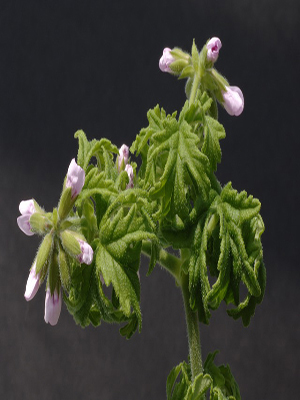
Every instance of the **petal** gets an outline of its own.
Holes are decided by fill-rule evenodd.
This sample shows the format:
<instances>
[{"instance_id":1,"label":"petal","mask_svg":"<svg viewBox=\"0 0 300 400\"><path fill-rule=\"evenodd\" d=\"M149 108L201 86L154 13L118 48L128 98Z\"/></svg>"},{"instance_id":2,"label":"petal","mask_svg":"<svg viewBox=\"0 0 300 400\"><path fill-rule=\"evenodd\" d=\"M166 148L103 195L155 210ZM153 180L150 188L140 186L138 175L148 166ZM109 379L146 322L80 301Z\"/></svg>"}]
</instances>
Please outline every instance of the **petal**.
<instances>
[{"instance_id":1,"label":"petal","mask_svg":"<svg viewBox=\"0 0 300 400\"><path fill-rule=\"evenodd\" d=\"M79 262L82 263L89 265L92 263L93 257L93 250L91 246L86 242L82 240L79 239L78 241L80 245L81 250L81 254L79 254L78 259Z\"/></svg>"},{"instance_id":2,"label":"petal","mask_svg":"<svg viewBox=\"0 0 300 400\"><path fill-rule=\"evenodd\" d=\"M170 64L175 61L175 60L171 54L171 50L170 48L166 48L163 50L163 54L159 61L159 67L162 72L167 72L172 73L172 71L170 67Z\"/></svg>"},{"instance_id":3,"label":"petal","mask_svg":"<svg viewBox=\"0 0 300 400\"><path fill-rule=\"evenodd\" d=\"M72 197L74 197L78 195L82 189L83 186L85 181L85 173L83 169L76 163L75 159L72 159L68 169L67 176L66 187L71 187L72 191Z\"/></svg>"},{"instance_id":4,"label":"petal","mask_svg":"<svg viewBox=\"0 0 300 400\"><path fill-rule=\"evenodd\" d=\"M40 285L39 281L39 277L40 276L36 275L36 264L35 262L32 268L31 268L29 276L27 281L26 288L24 296L27 301L29 301L33 299L33 298L36 294L38 290Z\"/></svg>"},{"instance_id":5,"label":"petal","mask_svg":"<svg viewBox=\"0 0 300 400\"><path fill-rule=\"evenodd\" d=\"M244 108L244 97L242 92L241 89L235 86L230 86L226 88L226 92L223 92L223 97L224 101L223 105L228 114L232 116L239 116L242 112Z\"/></svg>"},{"instance_id":6,"label":"petal","mask_svg":"<svg viewBox=\"0 0 300 400\"><path fill-rule=\"evenodd\" d=\"M53 295L51 295L49 287L46 292L45 303L45 312L44 319L46 323L51 323L49 324L53 326L57 324L61 311L62 301L62 297L61 292L59 295L56 289Z\"/></svg>"},{"instance_id":7,"label":"petal","mask_svg":"<svg viewBox=\"0 0 300 400\"><path fill-rule=\"evenodd\" d=\"M28 200L24 200L20 202L19 206L19 210L22 215L27 214L33 214L36 210L35 211L34 200L32 199Z\"/></svg>"},{"instance_id":8,"label":"petal","mask_svg":"<svg viewBox=\"0 0 300 400\"><path fill-rule=\"evenodd\" d=\"M221 50L222 44L219 38L215 37L212 37L208 42L206 46L207 48L207 60L210 61L214 62L217 60L219 53L220 48Z\"/></svg>"},{"instance_id":9,"label":"petal","mask_svg":"<svg viewBox=\"0 0 300 400\"><path fill-rule=\"evenodd\" d=\"M125 170L127 173L129 178L129 182L126 188L128 189L129 188L133 188L134 186L133 182L134 176L133 169L131 165L129 163L127 166L126 164Z\"/></svg>"},{"instance_id":10,"label":"petal","mask_svg":"<svg viewBox=\"0 0 300 400\"><path fill-rule=\"evenodd\" d=\"M118 166L120 171L122 164L123 160L124 161L124 165L126 165L128 161L129 155L129 147L124 144L123 144L119 150L119 155Z\"/></svg>"},{"instance_id":11,"label":"petal","mask_svg":"<svg viewBox=\"0 0 300 400\"><path fill-rule=\"evenodd\" d=\"M19 227L27 236L31 236L34 235L34 232L31 231L30 220L31 214L26 214L19 216L17 219L17 223Z\"/></svg>"}]
</instances>

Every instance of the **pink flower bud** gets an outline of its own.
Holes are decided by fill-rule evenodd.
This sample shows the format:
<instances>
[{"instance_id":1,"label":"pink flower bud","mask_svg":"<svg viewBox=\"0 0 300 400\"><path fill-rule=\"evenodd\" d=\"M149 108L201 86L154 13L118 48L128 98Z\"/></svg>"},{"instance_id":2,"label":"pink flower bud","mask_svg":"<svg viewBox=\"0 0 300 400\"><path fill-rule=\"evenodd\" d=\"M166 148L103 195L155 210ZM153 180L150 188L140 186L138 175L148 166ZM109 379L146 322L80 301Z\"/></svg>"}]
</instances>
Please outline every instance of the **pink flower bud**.
<instances>
[{"instance_id":1,"label":"pink flower bud","mask_svg":"<svg viewBox=\"0 0 300 400\"><path fill-rule=\"evenodd\" d=\"M46 323L51 323L49 324L53 326L57 324L61 312L62 300L62 296L61 291L59 294L55 288L55 290L53 295L51 295L50 288L47 288L45 300L45 312L44 319Z\"/></svg>"},{"instance_id":2,"label":"pink flower bud","mask_svg":"<svg viewBox=\"0 0 300 400\"><path fill-rule=\"evenodd\" d=\"M68 169L67 175L66 188L71 187L72 191L72 198L73 198L79 194L82 189L83 186L85 181L85 173L83 169L79 166L77 164L75 160L76 159L72 159Z\"/></svg>"},{"instance_id":3,"label":"pink flower bud","mask_svg":"<svg viewBox=\"0 0 300 400\"><path fill-rule=\"evenodd\" d=\"M124 144L123 144L119 150L119 154L118 165L119 170L120 170L123 162L125 167L128 161L129 155L129 147Z\"/></svg>"},{"instance_id":4,"label":"pink flower bud","mask_svg":"<svg viewBox=\"0 0 300 400\"><path fill-rule=\"evenodd\" d=\"M221 50L222 44L219 38L215 37L214 37L210 39L206 46L207 48L207 59L208 61L212 61L213 63L217 61L219 53L220 48Z\"/></svg>"},{"instance_id":5,"label":"pink flower bud","mask_svg":"<svg viewBox=\"0 0 300 400\"><path fill-rule=\"evenodd\" d=\"M163 54L159 61L159 67L162 72L165 72L172 73L172 71L170 67L170 64L174 62L175 60L173 56L170 54L171 50L170 48L166 48L163 50Z\"/></svg>"},{"instance_id":6,"label":"pink flower bud","mask_svg":"<svg viewBox=\"0 0 300 400\"><path fill-rule=\"evenodd\" d=\"M239 87L232 86L228 86L230 87L226 87L226 91L222 93L224 102L223 105L228 114L232 116L239 116L242 112L244 108L244 97L242 92Z\"/></svg>"},{"instance_id":7,"label":"pink flower bud","mask_svg":"<svg viewBox=\"0 0 300 400\"><path fill-rule=\"evenodd\" d=\"M78 239L79 245L80 243L81 252L77 257L78 261L81 263L85 263L85 264L89 265L92 263L93 257L93 250L91 246L86 242L80 239Z\"/></svg>"},{"instance_id":8,"label":"pink flower bud","mask_svg":"<svg viewBox=\"0 0 300 400\"><path fill-rule=\"evenodd\" d=\"M36 274L36 262L35 262L30 271L30 273L27 281L26 288L24 296L27 301L29 301L33 299L33 298L36 294L38 290L40 285L39 280L39 275Z\"/></svg>"},{"instance_id":9,"label":"pink flower bud","mask_svg":"<svg viewBox=\"0 0 300 400\"><path fill-rule=\"evenodd\" d=\"M126 187L127 189L129 188L133 188L134 186L133 182L134 176L133 169L131 165L129 164L127 164L125 168L125 170L127 173L129 178L129 182Z\"/></svg>"},{"instance_id":10,"label":"pink flower bud","mask_svg":"<svg viewBox=\"0 0 300 400\"><path fill-rule=\"evenodd\" d=\"M19 206L19 210L21 214L22 215L17 218L17 223L19 227L26 235L31 236L35 233L31 231L30 220L31 215L35 212L35 208L33 199L29 199L31 200L21 201Z\"/></svg>"}]
</instances>

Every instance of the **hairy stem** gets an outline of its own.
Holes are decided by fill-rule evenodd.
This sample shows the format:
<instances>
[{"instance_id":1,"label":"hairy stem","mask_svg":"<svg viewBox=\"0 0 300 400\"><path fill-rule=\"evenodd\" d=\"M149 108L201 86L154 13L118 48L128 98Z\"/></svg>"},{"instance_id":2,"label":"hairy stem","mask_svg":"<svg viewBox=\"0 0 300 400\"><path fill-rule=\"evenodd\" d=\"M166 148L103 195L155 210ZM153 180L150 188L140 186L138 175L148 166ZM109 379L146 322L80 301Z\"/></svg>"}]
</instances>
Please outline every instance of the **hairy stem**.
<instances>
[{"instance_id":1,"label":"hairy stem","mask_svg":"<svg viewBox=\"0 0 300 400\"><path fill-rule=\"evenodd\" d=\"M190 297L189 286L188 275L184 275L182 279L182 284L181 286L184 303L186 318L188 336L190 360L192 376L192 382L196 376L203 372L202 360L201 353L200 336L198 318L197 313L192 310L190 306L189 297Z\"/></svg>"}]
</instances>

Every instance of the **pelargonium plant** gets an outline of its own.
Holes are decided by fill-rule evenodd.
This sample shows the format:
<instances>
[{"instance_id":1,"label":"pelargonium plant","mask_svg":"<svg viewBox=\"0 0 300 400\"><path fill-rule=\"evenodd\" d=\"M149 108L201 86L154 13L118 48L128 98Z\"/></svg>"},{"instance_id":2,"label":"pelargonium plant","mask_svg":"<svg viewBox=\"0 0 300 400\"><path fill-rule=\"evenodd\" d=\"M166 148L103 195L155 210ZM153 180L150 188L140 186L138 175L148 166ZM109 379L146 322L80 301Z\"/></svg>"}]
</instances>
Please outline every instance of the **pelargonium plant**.
<instances>
[{"instance_id":1,"label":"pelargonium plant","mask_svg":"<svg viewBox=\"0 0 300 400\"><path fill-rule=\"evenodd\" d=\"M128 339L142 327L139 270L142 254L149 257L148 276L157 264L168 271L182 293L186 316L189 350L188 358L173 368L167 379L166 391L168 400L224 399L237 400L241 398L238 386L228 366L214 364L217 351L209 354L204 363L202 359L199 332L199 324L209 324L212 311L217 309L223 300L229 307L226 313L234 319L241 318L244 325L248 325L257 305L262 301L266 282L266 276L261 241L264 225L260 213L260 202L244 191L238 193L230 182L222 186L216 176L217 167L221 160L220 140L225 138L225 129L218 121L218 102L230 115L239 116L245 107L242 91L229 83L215 68L221 46L220 38L211 38L199 52L194 42L190 54L178 48L165 49L159 63L160 69L186 81L185 91L187 98L180 113L167 114L159 105L148 111L148 126L142 129L130 147L124 144L120 149L107 139L96 139L89 141L82 130L74 133L79 143L77 158L72 160L67 172L58 206L48 213L33 199L20 202L20 215L17 220L20 229L27 235L40 235L42 240L30 271L25 292L25 300L32 300L41 285L46 280L45 314L44 319L52 325L57 325L63 301L77 324L85 328L90 324L97 326L103 321L121 324L120 333ZM246 295L241 299L240 290L243 285Z\"/></svg>"}]
</instances>

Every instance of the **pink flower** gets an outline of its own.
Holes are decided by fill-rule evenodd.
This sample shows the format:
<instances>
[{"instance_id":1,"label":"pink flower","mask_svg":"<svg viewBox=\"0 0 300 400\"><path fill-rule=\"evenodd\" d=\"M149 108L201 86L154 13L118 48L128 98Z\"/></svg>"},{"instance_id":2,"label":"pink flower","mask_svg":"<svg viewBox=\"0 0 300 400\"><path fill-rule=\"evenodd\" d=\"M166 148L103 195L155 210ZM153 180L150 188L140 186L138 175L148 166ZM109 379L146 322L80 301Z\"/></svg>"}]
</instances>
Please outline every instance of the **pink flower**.
<instances>
[{"instance_id":1,"label":"pink flower","mask_svg":"<svg viewBox=\"0 0 300 400\"><path fill-rule=\"evenodd\" d=\"M51 323L49 324L53 326L57 324L61 312L62 300L62 294L57 292L56 288L53 295L51 295L50 288L48 287L46 292L45 303L45 312L44 319L46 323Z\"/></svg>"},{"instance_id":2,"label":"pink flower","mask_svg":"<svg viewBox=\"0 0 300 400\"><path fill-rule=\"evenodd\" d=\"M171 50L170 48L166 48L163 50L163 54L159 61L159 67L162 72L165 72L172 73L172 71L170 67L170 64L174 62L175 60L171 54Z\"/></svg>"},{"instance_id":3,"label":"pink flower","mask_svg":"<svg viewBox=\"0 0 300 400\"><path fill-rule=\"evenodd\" d=\"M221 50L222 44L219 38L215 37L214 37L210 39L206 46L207 48L207 59L208 61L212 61L213 63L217 61L219 53L220 48Z\"/></svg>"},{"instance_id":4,"label":"pink flower","mask_svg":"<svg viewBox=\"0 0 300 400\"><path fill-rule=\"evenodd\" d=\"M123 161L125 167L128 161L129 155L129 147L124 144L123 144L119 150L119 154L118 165L119 170L121 169L122 165Z\"/></svg>"},{"instance_id":5,"label":"pink flower","mask_svg":"<svg viewBox=\"0 0 300 400\"><path fill-rule=\"evenodd\" d=\"M242 92L239 87L231 86L227 86L225 92L222 92L224 102L223 105L228 114L232 116L239 116L242 112L244 108L244 97Z\"/></svg>"},{"instance_id":6,"label":"pink flower","mask_svg":"<svg viewBox=\"0 0 300 400\"><path fill-rule=\"evenodd\" d=\"M26 235L31 236L35 233L31 231L30 220L31 215L36 212L35 211L34 200L30 199L31 200L21 201L19 206L19 210L21 214L22 215L17 218L17 223L19 227Z\"/></svg>"},{"instance_id":7,"label":"pink flower","mask_svg":"<svg viewBox=\"0 0 300 400\"><path fill-rule=\"evenodd\" d=\"M91 246L86 242L80 239L78 239L78 241L80 245L81 250L81 254L78 255L77 258L80 263L84 263L88 265L89 265L92 263L93 257L93 250Z\"/></svg>"},{"instance_id":8,"label":"pink flower","mask_svg":"<svg viewBox=\"0 0 300 400\"><path fill-rule=\"evenodd\" d=\"M85 181L85 173L83 169L79 166L77 164L75 160L76 159L72 159L68 169L67 175L66 188L71 187L72 191L72 198L76 197L80 192L81 191Z\"/></svg>"},{"instance_id":9,"label":"pink flower","mask_svg":"<svg viewBox=\"0 0 300 400\"><path fill-rule=\"evenodd\" d=\"M134 186L133 182L134 176L133 169L131 165L129 164L127 164L125 168L125 170L127 173L129 178L129 182L126 187L127 189L129 188L133 188Z\"/></svg>"},{"instance_id":10,"label":"pink flower","mask_svg":"<svg viewBox=\"0 0 300 400\"><path fill-rule=\"evenodd\" d=\"M24 296L27 301L29 301L33 299L33 298L36 294L38 290L40 285L39 280L39 275L36 274L36 262L35 262L30 271L30 273L27 281L26 288Z\"/></svg>"}]
</instances>

